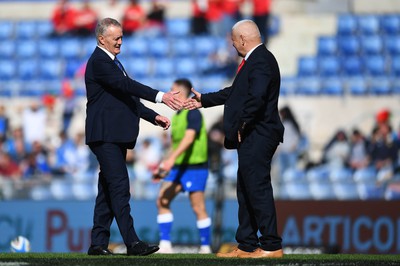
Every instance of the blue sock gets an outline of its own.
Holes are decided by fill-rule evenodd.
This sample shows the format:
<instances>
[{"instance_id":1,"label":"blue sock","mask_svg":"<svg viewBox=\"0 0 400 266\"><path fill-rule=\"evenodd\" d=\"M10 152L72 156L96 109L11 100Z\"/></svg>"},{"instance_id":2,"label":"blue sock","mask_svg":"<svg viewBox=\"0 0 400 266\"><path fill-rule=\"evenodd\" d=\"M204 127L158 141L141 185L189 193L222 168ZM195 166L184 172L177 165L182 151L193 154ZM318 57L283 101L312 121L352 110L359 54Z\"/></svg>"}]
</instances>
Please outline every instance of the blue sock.
<instances>
[{"instance_id":1,"label":"blue sock","mask_svg":"<svg viewBox=\"0 0 400 266\"><path fill-rule=\"evenodd\" d=\"M201 245L210 245L211 241L211 237L210 239L211 233L211 219L209 218L205 218L207 219L198 220L197 223L197 227L199 231Z\"/></svg>"},{"instance_id":2,"label":"blue sock","mask_svg":"<svg viewBox=\"0 0 400 266\"><path fill-rule=\"evenodd\" d=\"M160 240L163 240L170 241L171 230L173 221L173 214L171 213L167 213L165 214L161 214L157 216L157 220L159 227L159 232Z\"/></svg>"}]
</instances>

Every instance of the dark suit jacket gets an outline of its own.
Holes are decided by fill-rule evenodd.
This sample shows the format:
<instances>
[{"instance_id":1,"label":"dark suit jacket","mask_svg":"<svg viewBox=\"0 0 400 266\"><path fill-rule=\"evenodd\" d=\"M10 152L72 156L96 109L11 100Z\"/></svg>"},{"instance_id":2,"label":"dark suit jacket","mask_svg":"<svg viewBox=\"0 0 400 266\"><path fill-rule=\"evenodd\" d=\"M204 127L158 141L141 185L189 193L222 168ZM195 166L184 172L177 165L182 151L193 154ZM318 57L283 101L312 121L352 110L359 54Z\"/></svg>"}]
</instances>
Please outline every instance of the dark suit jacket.
<instances>
[{"instance_id":1,"label":"dark suit jacket","mask_svg":"<svg viewBox=\"0 0 400 266\"><path fill-rule=\"evenodd\" d=\"M237 138L238 130L241 130L243 139L251 130L256 130L258 134L278 143L283 141L283 134L284 128L281 122L277 106L280 87L280 71L276 60L272 53L262 44L253 51L240 71L236 76L231 86L214 93L202 94L201 101L203 107L209 107L224 104L224 116L225 148L234 149L238 147L238 142Z\"/></svg>"},{"instance_id":2,"label":"dark suit jacket","mask_svg":"<svg viewBox=\"0 0 400 266\"><path fill-rule=\"evenodd\" d=\"M85 131L87 144L100 141L107 142L122 143L126 143L129 148L134 147L139 130L139 119L142 118L154 124L157 113L146 107L141 103L139 98L145 99L154 102L158 91L133 80L127 76L125 76L112 59L100 48L97 46L87 63L85 75L85 80L87 93L86 126Z\"/></svg>"}]
</instances>

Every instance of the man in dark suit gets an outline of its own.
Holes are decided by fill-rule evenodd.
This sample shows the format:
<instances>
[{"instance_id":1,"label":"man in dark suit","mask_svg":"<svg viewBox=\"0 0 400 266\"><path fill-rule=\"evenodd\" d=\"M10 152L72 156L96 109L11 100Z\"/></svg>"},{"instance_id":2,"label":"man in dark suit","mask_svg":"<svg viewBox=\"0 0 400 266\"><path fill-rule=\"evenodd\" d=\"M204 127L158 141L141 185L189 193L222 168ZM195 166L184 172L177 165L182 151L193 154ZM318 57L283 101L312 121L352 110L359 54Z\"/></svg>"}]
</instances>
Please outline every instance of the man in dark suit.
<instances>
[{"instance_id":1,"label":"man in dark suit","mask_svg":"<svg viewBox=\"0 0 400 266\"><path fill-rule=\"evenodd\" d=\"M91 245L88 251L88 255L113 255L108 248L110 233L110 227L115 217L120 232L127 249L127 255L147 255L155 252L159 249L158 246L149 245L140 240L135 231L129 202L130 198L129 179L125 162L127 150L134 148L139 130L139 120L142 118L167 130L170 125L169 119L148 108L140 102L140 98L154 102L162 102L176 111L181 108L182 103L176 98L174 93L163 93L142 84L130 78L116 57L120 52L123 34L121 24L112 18L106 18L98 22L95 32L97 40L97 46L86 64L85 81L87 93L86 142L98 160L100 167L97 196L94 211L93 227L91 234Z\"/></svg>"},{"instance_id":2,"label":"man in dark suit","mask_svg":"<svg viewBox=\"0 0 400 266\"><path fill-rule=\"evenodd\" d=\"M236 234L236 239L239 247L228 253L218 253L217 257L262 258L278 258L283 256L282 247L282 240L277 231L276 213L270 174L272 158L280 142L282 142L284 129L280 119L277 106L280 86L280 73L278 65L274 56L262 43L259 29L252 20L243 20L236 23L232 29L232 42L239 55L243 59L232 85L217 92L202 94L193 89L194 97L184 103L184 108L191 109L203 107L209 107L224 104L224 119L223 124L225 135L225 147L229 149L237 149L238 153L237 192L239 207L239 224Z\"/></svg>"}]
</instances>

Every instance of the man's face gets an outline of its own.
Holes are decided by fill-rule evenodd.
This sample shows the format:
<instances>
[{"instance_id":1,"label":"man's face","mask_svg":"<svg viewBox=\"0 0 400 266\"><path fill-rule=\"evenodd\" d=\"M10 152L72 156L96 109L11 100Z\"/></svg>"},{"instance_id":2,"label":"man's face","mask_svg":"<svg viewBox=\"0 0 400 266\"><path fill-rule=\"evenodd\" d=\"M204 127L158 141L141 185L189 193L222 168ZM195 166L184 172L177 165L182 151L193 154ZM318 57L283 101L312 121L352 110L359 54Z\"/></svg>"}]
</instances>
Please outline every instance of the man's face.
<instances>
[{"instance_id":1,"label":"man's face","mask_svg":"<svg viewBox=\"0 0 400 266\"><path fill-rule=\"evenodd\" d=\"M114 26L110 26L104 34L105 35L100 35L100 42L106 50L116 56L120 53L120 49L122 44L123 33L122 32L122 28Z\"/></svg>"},{"instance_id":2,"label":"man's face","mask_svg":"<svg viewBox=\"0 0 400 266\"><path fill-rule=\"evenodd\" d=\"M245 55L242 43L242 38L241 40L240 35L234 32L232 32L231 36L232 44L236 50L238 55L238 56L242 57L246 56Z\"/></svg>"}]
</instances>

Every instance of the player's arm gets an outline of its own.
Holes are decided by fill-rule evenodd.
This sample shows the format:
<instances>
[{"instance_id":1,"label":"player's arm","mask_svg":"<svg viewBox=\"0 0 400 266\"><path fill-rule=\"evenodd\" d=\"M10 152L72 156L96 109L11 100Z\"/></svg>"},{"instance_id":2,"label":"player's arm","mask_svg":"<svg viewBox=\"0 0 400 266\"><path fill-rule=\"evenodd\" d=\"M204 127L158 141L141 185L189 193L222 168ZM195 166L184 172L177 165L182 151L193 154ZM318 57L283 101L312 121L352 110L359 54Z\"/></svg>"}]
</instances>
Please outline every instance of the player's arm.
<instances>
[{"instance_id":1,"label":"player's arm","mask_svg":"<svg viewBox=\"0 0 400 266\"><path fill-rule=\"evenodd\" d=\"M177 158L191 146L195 139L197 133L195 129L191 129L190 128L186 129L185 134L183 138L175 150L172 150L169 156L164 160L162 164L162 168L167 171L169 171L173 166Z\"/></svg>"}]
</instances>

